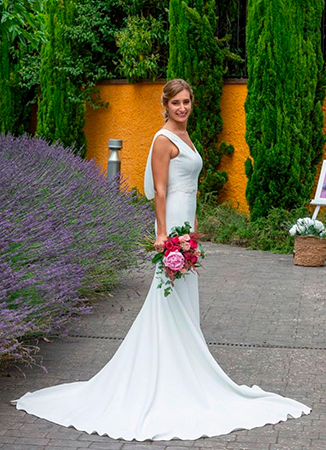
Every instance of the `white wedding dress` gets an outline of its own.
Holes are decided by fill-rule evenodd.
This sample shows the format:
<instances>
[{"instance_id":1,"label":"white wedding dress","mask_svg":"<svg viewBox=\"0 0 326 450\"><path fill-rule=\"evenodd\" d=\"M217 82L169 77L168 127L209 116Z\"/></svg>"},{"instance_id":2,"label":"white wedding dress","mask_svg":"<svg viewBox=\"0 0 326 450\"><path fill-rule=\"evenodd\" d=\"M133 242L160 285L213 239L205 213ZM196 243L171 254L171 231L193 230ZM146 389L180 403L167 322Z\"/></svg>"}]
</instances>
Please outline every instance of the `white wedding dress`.
<instances>
[{"instance_id":1,"label":"white wedding dress","mask_svg":"<svg viewBox=\"0 0 326 450\"><path fill-rule=\"evenodd\" d=\"M200 327L197 275L191 274L177 281L171 294L165 298L162 289L157 288L158 281L155 276L143 306L127 335L112 359L89 381L69 383L47 388L25 395L15 402L18 409L67 427L72 426L78 430L128 440L169 440L174 438L193 440L203 436L213 436L225 434L238 429L248 429L287 420L289 415L295 418L311 412L310 408L294 400L264 391L257 386L250 387L237 385L223 372L209 351ZM201 156L176 135L162 128L155 136L162 134L169 138L179 149L179 155L170 161L167 197L167 222L168 230L187 221L194 225L196 207L197 179L202 166ZM148 159L145 177L145 193L151 199L154 194L151 167L151 149Z\"/></svg>"}]
</instances>

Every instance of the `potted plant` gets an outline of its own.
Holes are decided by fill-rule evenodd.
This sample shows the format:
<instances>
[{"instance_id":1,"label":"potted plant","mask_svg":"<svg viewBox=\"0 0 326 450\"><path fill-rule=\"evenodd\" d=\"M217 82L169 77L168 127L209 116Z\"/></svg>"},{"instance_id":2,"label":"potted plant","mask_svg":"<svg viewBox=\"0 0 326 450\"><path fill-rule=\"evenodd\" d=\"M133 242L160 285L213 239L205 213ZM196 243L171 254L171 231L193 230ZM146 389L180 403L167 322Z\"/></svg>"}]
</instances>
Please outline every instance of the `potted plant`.
<instances>
[{"instance_id":1,"label":"potted plant","mask_svg":"<svg viewBox=\"0 0 326 450\"><path fill-rule=\"evenodd\" d=\"M326 229L324 225L321 221L307 217L303 218L299 218L296 223L290 228L289 233L295 238L294 247L294 264L304 266L323 266L326 258Z\"/></svg>"}]
</instances>

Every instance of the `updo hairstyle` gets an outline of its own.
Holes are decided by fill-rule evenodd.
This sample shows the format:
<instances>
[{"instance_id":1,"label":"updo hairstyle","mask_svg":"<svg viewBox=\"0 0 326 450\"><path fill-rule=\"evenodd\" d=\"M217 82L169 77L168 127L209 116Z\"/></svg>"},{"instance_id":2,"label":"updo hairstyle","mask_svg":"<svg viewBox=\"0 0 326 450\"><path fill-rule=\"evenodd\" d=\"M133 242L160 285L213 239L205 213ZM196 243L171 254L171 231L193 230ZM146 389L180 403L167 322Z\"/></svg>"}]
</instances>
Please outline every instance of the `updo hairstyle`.
<instances>
[{"instance_id":1,"label":"updo hairstyle","mask_svg":"<svg viewBox=\"0 0 326 450\"><path fill-rule=\"evenodd\" d=\"M163 88L163 90L161 100L163 106L165 107L164 116L165 121L169 120L168 119L168 111L166 110L169 100L171 99L179 93L184 90L186 90L189 92L191 101L193 104L194 99L194 95L192 89L188 83L182 79L174 79L168 82L167 82Z\"/></svg>"}]
</instances>

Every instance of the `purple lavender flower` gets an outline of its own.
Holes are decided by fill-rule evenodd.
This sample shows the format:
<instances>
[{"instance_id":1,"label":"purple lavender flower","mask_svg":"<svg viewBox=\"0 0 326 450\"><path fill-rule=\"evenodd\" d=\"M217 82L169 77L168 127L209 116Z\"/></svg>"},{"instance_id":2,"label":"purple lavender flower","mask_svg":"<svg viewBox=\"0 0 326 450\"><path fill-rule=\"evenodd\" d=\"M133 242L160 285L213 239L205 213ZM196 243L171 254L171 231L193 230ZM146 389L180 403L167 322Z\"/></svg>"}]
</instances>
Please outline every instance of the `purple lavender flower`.
<instances>
[{"instance_id":1,"label":"purple lavender flower","mask_svg":"<svg viewBox=\"0 0 326 450\"><path fill-rule=\"evenodd\" d=\"M73 318L90 311L88 296L95 290L110 290L127 269L144 260L144 255L137 243L140 237L147 233L153 222L153 213L148 205L134 200L134 196L128 192L126 182L120 178L109 180L104 177L94 163L83 160L58 144L50 145L41 139L24 136L16 138L8 134L0 136L0 330L0 360L11 356L22 359L26 357L25 338L47 334L66 334Z\"/></svg>"}]
</instances>

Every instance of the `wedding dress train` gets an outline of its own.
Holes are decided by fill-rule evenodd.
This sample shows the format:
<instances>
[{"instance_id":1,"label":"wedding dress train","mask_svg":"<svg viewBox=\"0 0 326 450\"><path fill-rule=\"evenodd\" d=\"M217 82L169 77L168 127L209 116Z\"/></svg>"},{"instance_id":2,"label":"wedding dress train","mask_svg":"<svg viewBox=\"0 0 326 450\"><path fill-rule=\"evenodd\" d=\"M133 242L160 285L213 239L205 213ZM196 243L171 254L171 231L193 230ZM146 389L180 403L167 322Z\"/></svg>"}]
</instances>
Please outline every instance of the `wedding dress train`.
<instances>
[{"instance_id":1,"label":"wedding dress train","mask_svg":"<svg viewBox=\"0 0 326 450\"><path fill-rule=\"evenodd\" d=\"M250 387L234 383L222 370L209 351L200 327L197 275L192 273L177 281L171 294L165 298L162 289L157 289L158 281L155 275L143 306L124 340L113 357L100 372L88 381L63 384L26 394L17 401L16 407L29 413L67 427L72 426L78 430L128 440L169 440L175 438L191 440L204 436L214 436L228 433L238 429L248 429L287 420L288 416L295 418L311 412L310 408L294 400L264 391L257 386ZM162 134L169 138L179 149L179 155L170 161L167 197L167 221L168 229L188 221L193 225L196 207L197 180L202 164L200 156L176 135L162 128L155 136ZM154 194L150 163L151 157L150 151L145 178L145 192L150 199Z\"/></svg>"}]
</instances>

